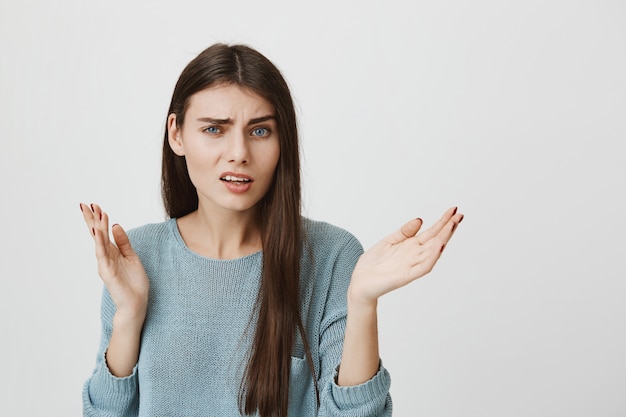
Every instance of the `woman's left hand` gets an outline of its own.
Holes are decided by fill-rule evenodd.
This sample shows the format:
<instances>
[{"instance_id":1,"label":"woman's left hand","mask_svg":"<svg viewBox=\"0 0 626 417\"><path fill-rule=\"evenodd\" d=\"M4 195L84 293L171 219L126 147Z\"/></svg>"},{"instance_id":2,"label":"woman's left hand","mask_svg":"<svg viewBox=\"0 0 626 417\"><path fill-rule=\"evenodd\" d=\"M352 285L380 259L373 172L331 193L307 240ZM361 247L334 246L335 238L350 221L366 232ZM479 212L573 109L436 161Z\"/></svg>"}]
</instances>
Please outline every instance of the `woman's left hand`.
<instances>
[{"instance_id":1,"label":"woman's left hand","mask_svg":"<svg viewBox=\"0 0 626 417\"><path fill-rule=\"evenodd\" d=\"M457 208L453 207L446 211L438 221L428 229L418 234L423 222L420 218L409 221L397 231L385 238L362 255L355 267L348 292L348 301L369 304L375 304L380 296L406 285L430 272L434 267L445 247L463 218L463 214L457 213Z\"/></svg>"}]
</instances>

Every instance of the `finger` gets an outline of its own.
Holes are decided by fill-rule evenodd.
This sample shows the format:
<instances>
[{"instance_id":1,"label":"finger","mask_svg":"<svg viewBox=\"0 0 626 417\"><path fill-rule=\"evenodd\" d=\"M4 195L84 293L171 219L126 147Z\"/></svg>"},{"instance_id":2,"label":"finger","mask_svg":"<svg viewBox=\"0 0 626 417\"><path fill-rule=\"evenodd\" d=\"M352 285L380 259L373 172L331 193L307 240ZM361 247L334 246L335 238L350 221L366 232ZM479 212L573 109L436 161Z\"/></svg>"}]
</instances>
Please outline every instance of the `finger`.
<instances>
[{"instance_id":1,"label":"finger","mask_svg":"<svg viewBox=\"0 0 626 417\"><path fill-rule=\"evenodd\" d=\"M101 210L99 206L93 203L91 203L90 208L93 214L93 229L94 237L99 234L101 239L103 238L103 233L101 222Z\"/></svg>"},{"instance_id":2,"label":"finger","mask_svg":"<svg viewBox=\"0 0 626 417\"><path fill-rule=\"evenodd\" d=\"M112 232L114 240L121 254L125 257L133 256L135 253L131 246L128 236L124 230L119 224L115 224L112 228Z\"/></svg>"},{"instance_id":3,"label":"finger","mask_svg":"<svg viewBox=\"0 0 626 417\"><path fill-rule=\"evenodd\" d=\"M105 244L103 231L98 227L94 226L93 231L95 243L95 249L96 257L100 266L104 266L106 264L108 259L107 254L107 248Z\"/></svg>"},{"instance_id":4,"label":"finger","mask_svg":"<svg viewBox=\"0 0 626 417\"><path fill-rule=\"evenodd\" d=\"M88 205L81 203L80 204L80 208L83 215L84 220L89 230L90 234L94 237L94 218L93 213L91 209Z\"/></svg>"},{"instance_id":5,"label":"finger","mask_svg":"<svg viewBox=\"0 0 626 417\"><path fill-rule=\"evenodd\" d=\"M109 221L108 216L97 204L92 204L92 208L94 212L94 216L95 232L99 238L98 242L101 245L96 255L100 254L99 262L104 266L109 265L110 260L118 253L116 248L112 243L109 236Z\"/></svg>"},{"instance_id":6,"label":"finger","mask_svg":"<svg viewBox=\"0 0 626 417\"><path fill-rule=\"evenodd\" d=\"M446 211L438 221L429 228L417 236L417 239L420 244L424 244L439 234L440 232L449 221L457 212L457 207L452 207Z\"/></svg>"},{"instance_id":7,"label":"finger","mask_svg":"<svg viewBox=\"0 0 626 417\"><path fill-rule=\"evenodd\" d=\"M93 218L95 223L97 224L102 218L102 210L99 205L92 203L90 205L91 210L93 213Z\"/></svg>"},{"instance_id":8,"label":"finger","mask_svg":"<svg viewBox=\"0 0 626 417\"><path fill-rule=\"evenodd\" d=\"M98 204L92 204L90 206L93 212L94 221L94 225L95 229L100 231L103 242L105 248L110 244L108 224L108 217Z\"/></svg>"},{"instance_id":9,"label":"finger","mask_svg":"<svg viewBox=\"0 0 626 417\"><path fill-rule=\"evenodd\" d=\"M441 247L440 252L446 247L449 241L454 234L458 228L458 226L464 218L463 214L458 213L451 218L446 226L441 231L438 236L440 243Z\"/></svg>"},{"instance_id":10,"label":"finger","mask_svg":"<svg viewBox=\"0 0 626 417\"><path fill-rule=\"evenodd\" d=\"M400 229L393 233L389 235L386 239L389 243L394 244L399 243L407 239L415 236L420 229L423 223L422 219L418 218L411 220L403 225Z\"/></svg>"},{"instance_id":11,"label":"finger","mask_svg":"<svg viewBox=\"0 0 626 417\"><path fill-rule=\"evenodd\" d=\"M441 256L442 252L439 250L433 250L423 258L421 262L418 263L412 267L409 275L411 281L419 278L431 272L434 267Z\"/></svg>"},{"instance_id":12,"label":"finger","mask_svg":"<svg viewBox=\"0 0 626 417\"><path fill-rule=\"evenodd\" d=\"M451 237L455 233L459 223L463 220L464 215L456 212L450 219L437 236L431 239L425 244L421 246L422 250L415 259L416 260L407 276L407 281L405 284L415 280L431 272L434 267L437 263L441 256L443 251Z\"/></svg>"}]
</instances>

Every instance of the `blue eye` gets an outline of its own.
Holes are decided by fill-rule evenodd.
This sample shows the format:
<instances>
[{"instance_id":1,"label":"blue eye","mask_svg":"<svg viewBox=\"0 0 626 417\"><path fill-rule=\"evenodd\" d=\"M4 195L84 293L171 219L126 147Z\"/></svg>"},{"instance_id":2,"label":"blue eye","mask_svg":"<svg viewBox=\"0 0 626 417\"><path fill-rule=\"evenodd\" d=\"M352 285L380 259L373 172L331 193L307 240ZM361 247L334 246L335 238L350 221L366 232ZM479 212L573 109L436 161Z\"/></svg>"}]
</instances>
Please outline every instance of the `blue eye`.
<instances>
[{"instance_id":1,"label":"blue eye","mask_svg":"<svg viewBox=\"0 0 626 417\"><path fill-rule=\"evenodd\" d=\"M218 127L214 126L210 126L206 128L205 131L210 134L216 134L220 133L220 129Z\"/></svg>"},{"instance_id":2,"label":"blue eye","mask_svg":"<svg viewBox=\"0 0 626 417\"><path fill-rule=\"evenodd\" d=\"M266 128L262 127L258 127L254 129L253 128L252 134L253 136L262 137L266 137L270 134L270 130Z\"/></svg>"}]
</instances>

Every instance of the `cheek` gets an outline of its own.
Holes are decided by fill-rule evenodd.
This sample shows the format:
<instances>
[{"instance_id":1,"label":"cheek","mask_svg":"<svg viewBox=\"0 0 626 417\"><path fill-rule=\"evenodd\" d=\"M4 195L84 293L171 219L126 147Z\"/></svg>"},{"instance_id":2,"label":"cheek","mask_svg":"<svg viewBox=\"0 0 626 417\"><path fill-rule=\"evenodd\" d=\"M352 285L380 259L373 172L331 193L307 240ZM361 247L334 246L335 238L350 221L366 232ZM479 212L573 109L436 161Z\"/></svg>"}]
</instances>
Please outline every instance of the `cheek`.
<instances>
[{"instance_id":1,"label":"cheek","mask_svg":"<svg viewBox=\"0 0 626 417\"><path fill-rule=\"evenodd\" d=\"M201 167L202 165L198 159L194 154L188 153L185 157L187 169L189 176L193 179L195 175L196 177L197 172Z\"/></svg>"},{"instance_id":2,"label":"cheek","mask_svg":"<svg viewBox=\"0 0 626 417\"><path fill-rule=\"evenodd\" d=\"M257 160L259 164L259 174L263 173L262 174L263 180L263 193L267 192L267 191L271 186L275 179L276 172L280 155L278 148L274 148L270 149L265 149L262 155L263 155L262 160Z\"/></svg>"},{"instance_id":3,"label":"cheek","mask_svg":"<svg viewBox=\"0 0 626 417\"><path fill-rule=\"evenodd\" d=\"M186 152L186 161L187 171L192 182L197 187L199 182L201 182L213 176L215 169L214 155L205 149L200 149L193 147L195 148L189 148Z\"/></svg>"},{"instance_id":4,"label":"cheek","mask_svg":"<svg viewBox=\"0 0 626 417\"><path fill-rule=\"evenodd\" d=\"M278 164L278 163L280 156L280 148L278 143L276 143L275 147L272 148L267 154L267 163L268 169L272 171L272 173L274 173Z\"/></svg>"},{"instance_id":5,"label":"cheek","mask_svg":"<svg viewBox=\"0 0 626 417\"><path fill-rule=\"evenodd\" d=\"M276 170L280 156L280 152L276 150L275 154L273 154L271 159L269 163L269 166L271 166L271 171L274 173Z\"/></svg>"}]
</instances>

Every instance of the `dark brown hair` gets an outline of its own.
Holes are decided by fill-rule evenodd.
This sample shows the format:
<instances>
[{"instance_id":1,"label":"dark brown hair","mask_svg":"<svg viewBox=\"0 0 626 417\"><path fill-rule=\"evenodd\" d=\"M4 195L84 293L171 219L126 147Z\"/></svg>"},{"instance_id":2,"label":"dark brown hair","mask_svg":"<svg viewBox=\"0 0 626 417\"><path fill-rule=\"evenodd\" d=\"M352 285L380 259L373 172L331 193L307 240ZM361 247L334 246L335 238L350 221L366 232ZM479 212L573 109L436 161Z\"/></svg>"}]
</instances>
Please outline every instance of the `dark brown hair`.
<instances>
[{"instance_id":1,"label":"dark brown hair","mask_svg":"<svg viewBox=\"0 0 626 417\"><path fill-rule=\"evenodd\" d=\"M216 44L201 52L183 71L175 87L168 114L176 113L176 124L181 128L191 95L210 87L222 84L234 84L250 90L267 100L274 108L277 124L280 152L273 183L257 205L257 219L262 236L263 260L260 288L255 307L258 318L248 361L242 382L239 401L241 413L251 414L258 410L261 417L287 417L291 355L297 331L301 334L309 366L314 380L319 404L319 394L312 360L300 313L300 258L302 250L303 234L300 214L301 202L299 150L295 110L288 86L278 69L263 55L248 46ZM197 192L188 175L185 157L177 156L170 147L166 125L163 147L162 176L162 196L167 214L172 218L181 217L198 209Z\"/></svg>"}]
</instances>

